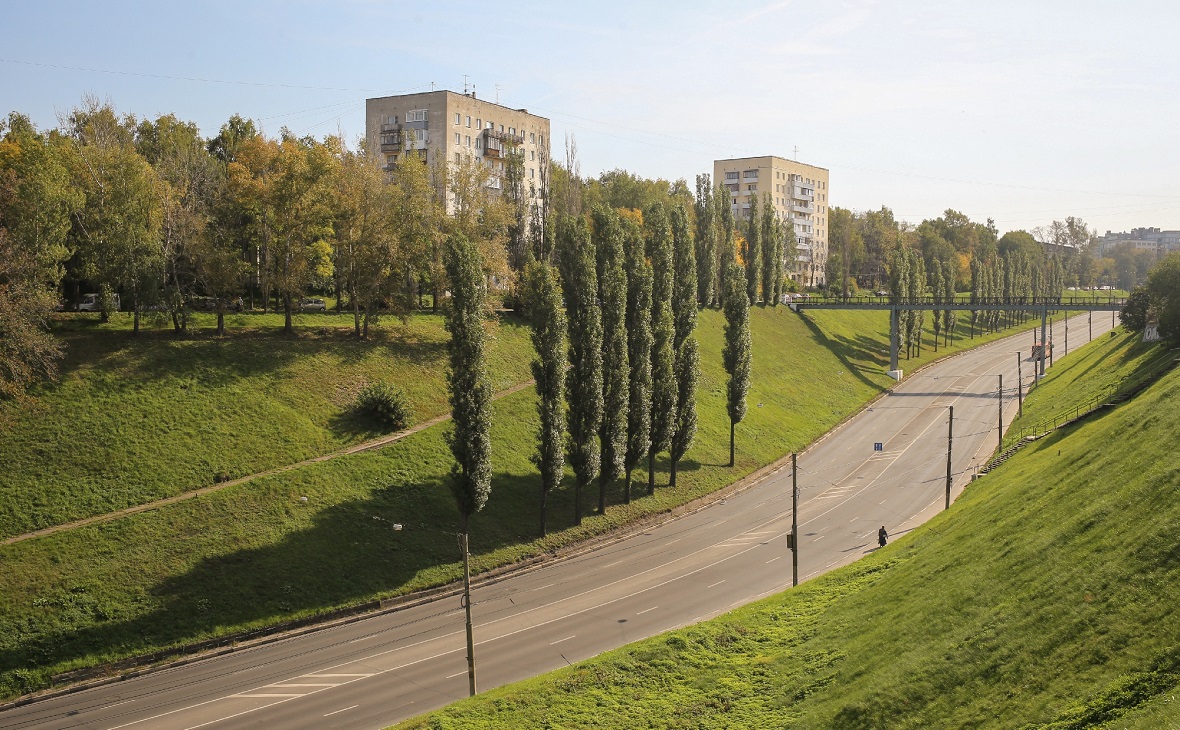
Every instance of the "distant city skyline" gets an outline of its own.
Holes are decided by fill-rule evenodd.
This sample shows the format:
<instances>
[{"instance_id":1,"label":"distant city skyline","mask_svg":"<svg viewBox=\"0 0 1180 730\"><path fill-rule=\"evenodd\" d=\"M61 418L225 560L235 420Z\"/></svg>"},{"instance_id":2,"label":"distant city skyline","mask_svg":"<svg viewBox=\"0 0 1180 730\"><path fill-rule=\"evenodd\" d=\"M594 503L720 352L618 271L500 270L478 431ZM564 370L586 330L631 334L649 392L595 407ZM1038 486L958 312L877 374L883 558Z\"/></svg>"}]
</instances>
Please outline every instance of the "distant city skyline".
<instances>
[{"instance_id":1,"label":"distant city skyline","mask_svg":"<svg viewBox=\"0 0 1180 730\"><path fill-rule=\"evenodd\" d=\"M923 3L919 2L773 2L739 6L705 3L610 2L571 7L523 3L494 7L472 2L409 5L369 1L96 5L50 1L7 7L0 62L0 112L19 111L49 129L89 92L140 118L173 113L211 135L234 113L253 119L272 136L285 126L300 135L342 134L352 143L364 134L365 98L433 89L464 90L465 80L481 97L551 119L554 157L561 160L565 136L574 136L584 176L622 167L642 177L689 181L719 158L775 155L830 169L834 205L862 211L888 205L901 220L917 223L952 207L980 222L992 217L1000 231L1030 229L1073 214L1101 233L1144 227L1180 229L1179 149L1173 123L1180 115L1180 55L1173 38L1180 10L1164 2Z\"/></svg>"}]
</instances>

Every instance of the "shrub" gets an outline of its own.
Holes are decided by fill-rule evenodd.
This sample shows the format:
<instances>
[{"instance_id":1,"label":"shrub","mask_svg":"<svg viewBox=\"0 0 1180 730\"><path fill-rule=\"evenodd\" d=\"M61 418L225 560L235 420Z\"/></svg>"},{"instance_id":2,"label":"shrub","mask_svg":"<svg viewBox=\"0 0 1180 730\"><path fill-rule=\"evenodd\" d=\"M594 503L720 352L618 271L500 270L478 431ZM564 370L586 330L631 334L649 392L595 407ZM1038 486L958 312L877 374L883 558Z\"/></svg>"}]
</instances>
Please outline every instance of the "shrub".
<instances>
[{"instance_id":1,"label":"shrub","mask_svg":"<svg viewBox=\"0 0 1180 730\"><path fill-rule=\"evenodd\" d=\"M402 429L409 425L411 419L404 393L395 387L386 383L374 383L365 387L358 396L355 409L361 414L394 431Z\"/></svg>"}]
</instances>

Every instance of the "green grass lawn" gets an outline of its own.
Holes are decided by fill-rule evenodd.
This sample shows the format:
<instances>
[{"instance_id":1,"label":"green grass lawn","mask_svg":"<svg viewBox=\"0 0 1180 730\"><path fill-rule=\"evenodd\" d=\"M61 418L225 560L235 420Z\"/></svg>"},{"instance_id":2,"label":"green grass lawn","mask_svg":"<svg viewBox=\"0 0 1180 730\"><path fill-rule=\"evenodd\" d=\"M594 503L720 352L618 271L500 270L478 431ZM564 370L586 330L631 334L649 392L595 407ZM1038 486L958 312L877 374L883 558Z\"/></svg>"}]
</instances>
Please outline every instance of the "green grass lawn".
<instances>
[{"instance_id":1,"label":"green grass lawn","mask_svg":"<svg viewBox=\"0 0 1180 730\"><path fill-rule=\"evenodd\" d=\"M1034 431L1040 433L1066 421L1108 400L1124 384L1133 382L1137 373L1148 373L1180 353L1158 343L1142 343L1140 333L1118 328L1109 336L1103 336L1071 353L1069 368L1062 365L1047 369L1037 388L1037 397L1026 399L1021 416L1015 419L1005 436L1005 446ZM1084 357L1085 365L1073 364L1076 357ZM1034 363L1026 362L1025 367L1032 367Z\"/></svg>"},{"instance_id":2,"label":"green grass lawn","mask_svg":"<svg viewBox=\"0 0 1180 730\"><path fill-rule=\"evenodd\" d=\"M430 428L380 450L311 465L135 515L0 548L0 697L44 687L51 674L331 610L452 581L459 575L455 511L444 480L451 463L442 427ZM536 540L538 479L529 458L535 446L535 396L530 389L495 402L492 497L472 526L476 570L484 570L567 545L641 517L665 511L713 491L809 443L888 386L887 313L820 311L801 318L785 308L752 310L754 356L749 415L738 427L737 467L728 469L728 434L721 363L722 317L717 311L702 311L698 331L702 355L698 438L681 467L678 488L666 489L667 462L658 462L657 493L621 506L621 485L612 486L609 512L574 526L570 482L551 497L550 537ZM330 397L340 382L358 383L372 372L403 376L396 383L445 409L438 359L412 374L394 332L376 344L360 346L346 338L310 333L290 340L265 332L179 342L160 337L145 347L117 331L88 340L91 358L76 348L65 379L28 407L46 409L73 386L73 403L89 403L88 418L110 419L97 404L119 405L137 392L144 400L140 420L161 419L170 398L182 397L186 381L212 399L233 384L262 391L279 404L242 392L218 402L228 410L236 399L259 398L269 408L330 425L341 404ZM499 376L528 367L522 327L506 323L497 330L499 365ZM108 460L123 459L122 448L143 461L146 482L166 443L148 445L110 444ZM438 321L426 316L413 319L405 341L441 349ZM187 453L221 453L218 442L197 435ZM237 371L260 358L280 358L277 365ZM921 357L905 364L908 371L935 357L929 344ZM74 467L80 480L101 465ZM169 388L157 396L151 373ZM207 424L204 415L191 420L198 431ZM72 505L68 488L56 500ZM285 449L275 434L265 444ZM407 525L401 533L390 530L393 521ZM33 493L38 482L29 480L23 492ZM173 472L190 462L177 456ZM143 441L142 429L126 436Z\"/></svg>"},{"instance_id":3,"label":"green grass lawn","mask_svg":"<svg viewBox=\"0 0 1180 730\"><path fill-rule=\"evenodd\" d=\"M548 728L553 727L764 728L1161 728L1180 724L1180 499L1180 463L1172 454L1180 432L1180 372L1173 372L1131 401L1035 443L969 488L951 509L886 548L851 565L711 621L630 645L564 670L491 691L404 724L412 728ZM1129 336L1102 341L1057 366L1062 381L1113 362L1143 361L1146 354ZM1049 384L1030 395L1030 410L1054 396Z\"/></svg>"},{"instance_id":4,"label":"green grass lawn","mask_svg":"<svg viewBox=\"0 0 1180 730\"><path fill-rule=\"evenodd\" d=\"M0 538L173 495L222 481L310 458L381 434L372 424L349 414L357 393L370 381L390 381L405 392L414 417L420 421L449 411L444 379L446 334L440 316L416 315L404 323L390 317L369 342L351 337L351 317L328 314L300 314L295 337L281 335L281 315L242 314L230 316L230 337L211 337L212 314L196 314L192 335L181 339L162 329L146 330L137 337L128 332L130 316L123 312L104 325L92 314L65 317L57 328L68 348L60 384L42 388L33 401L0 404ZM506 316L491 330L490 369L494 388L501 389L530 379L528 328Z\"/></svg>"}]
</instances>

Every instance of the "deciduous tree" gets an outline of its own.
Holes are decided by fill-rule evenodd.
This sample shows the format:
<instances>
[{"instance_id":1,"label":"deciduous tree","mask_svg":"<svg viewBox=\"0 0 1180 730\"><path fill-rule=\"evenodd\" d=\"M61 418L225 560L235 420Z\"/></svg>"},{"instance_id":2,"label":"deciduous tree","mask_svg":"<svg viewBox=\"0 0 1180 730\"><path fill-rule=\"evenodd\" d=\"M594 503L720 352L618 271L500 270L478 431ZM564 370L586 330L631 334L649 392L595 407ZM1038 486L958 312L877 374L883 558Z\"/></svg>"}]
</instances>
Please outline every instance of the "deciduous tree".
<instances>
[{"instance_id":1,"label":"deciduous tree","mask_svg":"<svg viewBox=\"0 0 1180 730\"><path fill-rule=\"evenodd\" d=\"M666 207L660 204L649 206L644 215L648 256L651 261L653 278L651 313L652 349L651 359L652 379L651 433L648 454L648 494L654 494L655 482L655 458L657 454L670 448L674 425L677 396L677 386L675 381L674 320L672 312L672 290L674 278L672 248L672 234Z\"/></svg>"},{"instance_id":2,"label":"deciduous tree","mask_svg":"<svg viewBox=\"0 0 1180 730\"><path fill-rule=\"evenodd\" d=\"M565 390L567 334L567 322L557 278L552 266L548 262L533 261L526 267L528 310L532 326L532 341L536 355L531 366L538 398L537 408L539 418L537 450L532 461L539 468L541 480L540 503L540 534L545 537L547 530L547 496L559 485L563 475L566 440Z\"/></svg>"},{"instance_id":3,"label":"deciduous tree","mask_svg":"<svg viewBox=\"0 0 1180 730\"><path fill-rule=\"evenodd\" d=\"M730 435L730 467L735 465L735 426L744 418L746 411L746 398L749 387L751 367L751 339L749 325L749 305L744 272L738 265L732 263L730 270L725 277L727 287L723 294L723 306L725 317L725 343L722 354L724 367L729 376L727 384L727 411L731 422Z\"/></svg>"},{"instance_id":4,"label":"deciduous tree","mask_svg":"<svg viewBox=\"0 0 1180 730\"><path fill-rule=\"evenodd\" d=\"M631 476L633 470L648 451L651 433L652 381L651 357L652 351L651 319L652 299L652 270L646 256L643 232L634 220L622 219L622 228L627 274L627 297L626 324L629 376L626 456L624 460L625 484L624 499L628 504L631 500Z\"/></svg>"},{"instance_id":5,"label":"deciduous tree","mask_svg":"<svg viewBox=\"0 0 1180 730\"><path fill-rule=\"evenodd\" d=\"M598 296L601 306L603 341L602 346L603 412L600 430L599 512L604 514L606 509L606 489L608 484L623 476L626 450L629 370L626 324L627 280L624 265L623 234L620 220L614 209L596 205L593 214L593 240L598 262Z\"/></svg>"}]
</instances>

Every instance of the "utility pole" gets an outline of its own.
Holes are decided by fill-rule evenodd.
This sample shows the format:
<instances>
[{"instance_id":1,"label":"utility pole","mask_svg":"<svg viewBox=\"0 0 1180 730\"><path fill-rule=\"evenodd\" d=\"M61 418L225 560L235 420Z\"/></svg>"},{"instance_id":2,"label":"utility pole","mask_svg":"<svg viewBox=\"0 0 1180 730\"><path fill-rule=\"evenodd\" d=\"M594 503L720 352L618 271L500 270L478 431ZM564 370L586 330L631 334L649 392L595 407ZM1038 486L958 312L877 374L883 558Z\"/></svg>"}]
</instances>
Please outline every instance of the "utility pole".
<instances>
[{"instance_id":1,"label":"utility pole","mask_svg":"<svg viewBox=\"0 0 1180 730\"><path fill-rule=\"evenodd\" d=\"M947 456L947 462L945 492L945 509L949 509L951 498L952 476L952 458L953 436L953 406L949 406L948 429Z\"/></svg>"},{"instance_id":2,"label":"utility pole","mask_svg":"<svg viewBox=\"0 0 1180 730\"><path fill-rule=\"evenodd\" d=\"M471 610L469 557L468 535L464 531L460 537L464 557L463 564L464 592L463 597L463 605L466 616L466 632L468 667L470 697L476 695L476 670L474 653L473 632Z\"/></svg>"},{"instance_id":3,"label":"utility pole","mask_svg":"<svg viewBox=\"0 0 1180 730\"><path fill-rule=\"evenodd\" d=\"M1068 313L1064 319L1065 331L1065 348L1064 355L1068 356L1068 324L1069 318Z\"/></svg>"},{"instance_id":4,"label":"utility pole","mask_svg":"<svg viewBox=\"0 0 1180 730\"><path fill-rule=\"evenodd\" d=\"M1093 314L1093 310L1088 311L1088 326L1089 330L1088 337L1088 341L1093 341L1092 326Z\"/></svg>"},{"instance_id":5,"label":"utility pole","mask_svg":"<svg viewBox=\"0 0 1180 730\"><path fill-rule=\"evenodd\" d=\"M798 541L797 508L798 491L797 482L797 454L792 453L792 524L790 544L792 552L792 586L798 586Z\"/></svg>"},{"instance_id":6,"label":"utility pole","mask_svg":"<svg viewBox=\"0 0 1180 730\"><path fill-rule=\"evenodd\" d=\"M1018 362L1018 416L1022 416L1022 369L1021 367L1022 363L1021 352L1017 350Z\"/></svg>"},{"instance_id":7,"label":"utility pole","mask_svg":"<svg viewBox=\"0 0 1180 730\"><path fill-rule=\"evenodd\" d=\"M1003 430L1003 378L1002 374L999 374L998 407L998 449L997 454L1001 448L1002 450Z\"/></svg>"},{"instance_id":8,"label":"utility pole","mask_svg":"<svg viewBox=\"0 0 1180 730\"><path fill-rule=\"evenodd\" d=\"M1049 362L1049 366L1052 367L1053 365L1053 350L1052 346L1053 338L1053 326L1052 319L1050 319L1049 334L1049 348L1048 352Z\"/></svg>"}]
</instances>

